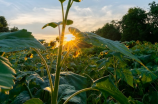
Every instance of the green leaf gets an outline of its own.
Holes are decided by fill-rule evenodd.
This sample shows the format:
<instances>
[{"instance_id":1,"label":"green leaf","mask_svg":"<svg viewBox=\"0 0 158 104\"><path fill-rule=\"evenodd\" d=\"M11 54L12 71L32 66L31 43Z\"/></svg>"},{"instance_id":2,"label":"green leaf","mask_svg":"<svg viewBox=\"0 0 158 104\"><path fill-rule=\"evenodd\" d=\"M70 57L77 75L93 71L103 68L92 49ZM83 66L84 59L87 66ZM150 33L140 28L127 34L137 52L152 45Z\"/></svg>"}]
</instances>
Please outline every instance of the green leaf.
<instances>
[{"instance_id":1,"label":"green leaf","mask_svg":"<svg viewBox=\"0 0 158 104\"><path fill-rule=\"evenodd\" d=\"M22 104L44 104L40 99L36 98L31 98L33 99L28 100L24 103Z\"/></svg>"},{"instance_id":2,"label":"green leaf","mask_svg":"<svg viewBox=\"0 0 158 104\"><path fill-rule=\"evenodd\" d=\"M46 87L42 89L42 93L43 97L42 95L42 101L47 102L51 102L51 88L50 87Z\"/></svg>"},{"instance_id":3,"label":"green leaf","mask_svg":"<svg viewBox=\"0 0 158 104\"><path fill-rule=\"evenodd\" d=\"M132 87L133 87L133 77L132 72L128 69L118 69L117 71L116 69L117 76L122 79L128 84Z\"/></svg>"},{"instance_id":4,"label":"green leaf","mask_svg":"<svg viewBox=\"0 0 158 104\"><path fill-rule=\"evenodd\" d=\"M97 89L103 93L103 94L112 96L114 98L122 104L129 104L128 99L127 100L126 95L125 97L114 84L111 79L107 76L102 78L101 78L95 81L94 82L92 86L92 88Z\"/></svg>"},{"instance_id":5,"label":"green leaf","mask_svg":"<svg viewBox=\"0 0 158 104\"><path fill-rule=\"evenodd\" d=\"M150 104L158 104L158 98L157 100L158 96L158 92L151 92L153 93L149 94Z\"/></svg>"},{"instance_id":6,"label":"green leaf","mask_svg":"<svg viewBox=\"0 0 158 104\"><path fill-rule=\"evenodd\" d=\"M137 100L135 100L130 96L129 96L128 100L130 103L131 104L145 104Z\"/></svg>"},{"instance_id":7,"label":"green leaf","mask_svg":"<svg viewBox=\"0 0 158 104\"><path fill-rule=\"evenodd\" d=\"M101 69L105 66L109 66L106 64L109 62L109 58L104 58L99 60L95 63L97 64L99 69Z\"/></svg>"},{"instance_id":8,"label":"green leaf","mask_svg":"<svg viewBox=\"0 0 158 104\"><path fill-rule=\"evenodd\" d=\"M57 22L53 22L49 23L43 26L42 29L43 29L48 26L50 26L54 28L56 28L59 24L60 26L61 22L55 23Z\"/></svg>"},{"instance_id":9,"label":"green leaf","mask_svg":"<svg viewBox=\"0 0 158 104\"><path fill-rule=\"evenodd\" d=\"M158 104L158 98L157 100L158 96L158 92L156 91L151 91L145 94L144 95L142 100L144 104Z\"/></svg>"},{"instance_id":10,"label":"green leaf","mask_svg":"<svg viewBox=\"0 0 158 104\"><path fill-rule=\"evenodd\" d=\"M30 83L32 79L35 84L36 82L36 85L38 85L43 84L44 85L43 83L44 81L37 73L33 74L32 72L32 74L26 77L26 81L29 87L29 83ZM42 86L42 85L41 85L41 86Z\"/></svg>"},{"instance_id":11,"label":"green leaf","mask_svg":"<svg viewBox=\"0 0 158 104\"><path fill-rule=\"evenodd\" d=\"M0 33L0 47L1 45L0 51L3 52L8 52L21 50L32 47L35 48L41 49L45 50L45 47L30 34L32 34L31 32L27 32L27 30L23 29L15 32L8 32Z\"/></svg>"},{"instance_id":12,"label":"green leaf","mask_svg":"<svg viewBox=\"0 0 158 104\"><path fill-rule=\"evenodd\" d=\"M14 76L12 75L16 73L14 69L11 67L10 68L11 63L10 65L9 60L3 57L0 57L0 93L2 88L2 92L4 89L6 91L11 89L14 84L14 80L13 82Z\"/></svg>"},{"instance_id":13,"label":"green leaf","mask_svg":"<svg viewBox=\"0 0 158 104\"><path fill-rule=\"evenodd\" d=\"M12 102L12 103L9 104L22 104L28 100L30 99L30 95L29 95L28 91L24 91L20 93Z\"/></svg>"},{"instance_id":14,"label":"green leaf","mask_svg":"<svg viewBox=\"0 0 158 104\"><path fill-rule=\"evenodd\" d=\"M136 60L138 62L146 68L148 69L137 57L130 53L132 52L123 44L117 41L110 40L102 37L93 33L87 32L82 32L79 30L73 27L69 27L69 31L78 39L82 40L90 44L95 45L101 47L105 47L103 48L107 47L111 50L114 51L119 52L131 58L132 59Z\"/></svg>"},{"instance_id":15,"label":"green leaf","mask_svg":"<svg viewBox=\"0 0 158 104\"><path fill-rule=\"evenodd\" d=\"M59 90L59 94L60 98L59 96L58 101L65 100L69 97L72 93L85 88L87 87L87 78L80 75L76 74L72 72L61 72L60 75ZM87 96L86 98L86 93L84 92L82 93L81 93L77 96L75 97L71 100L69 101L74 102L79 102L74 104L86 104ZM55 75L55 74L51 74L53 75L52 78L52 79L54 83ZM63 96L63 94L66 94L66 96ZM48 80L47 78L46 80Z\"/></svg>"},{"instance_id":16,"label":"green leaf","mask_svg":"<svg viewBox=\"0 0 158 104\"><path fill-rule=\"evenodd\" d=\"M71 20L67 20L67 21L66 25L70 25L73 24L73 21Z\"/></svg>"},{"instance_id":17,"label":"green leaf","mask_svg":"<svg viewBox=\"0 0 158 104\"><path fill-rule=\"evenodd\" d=\"M92 45L87 43L83 41L78 41L75 39L76 40L72 40L68 42L64 45L64 50L70 49L74 49L85 48L91 48L92 46ZM73 43L75 44L72 44Z\"/></svg>"},{"instance_id":18,"label":"green leaf","mask_svg":"<svg viewBox=\"0 0 158 104\"><path fill-rule=\"evenodd\" d=\"M58 97L58 102L60 102L62 100L66 100L74 93L78 91L78 90L75 89L75 87L68 84L62 84L60 85L59 86L58 95L59 99ZM84 104L84 99L83 102L80 95L78 95L69 100L69 102L72 102L76 104L79 103L80 104Z\"/></svg>"},{"instance_id":19,"label":"green leaf","mask_svg":"<svg viewBox=\"0 0 158 104\"><path fill-rule=\"evenodd\" d=\"M134 75L141 79L142 82L145 83L151 82L157 79L157 75L156 77L155 72L158 72L156 71L149 71L142 68L137 68L139 69L133 69L131 70L133 74Z\"/></svg>"},{"instance_id":20,"label":"green leaf","mask_svg":"<svg viewBox=\"0 0 158 104\"><path fill-rule=\"evenodd\" d=\"M55 28L60 25L64 23L62 22L57 22L59 23L55 22L50 22L52 23L49 23L43 26L42 29L47 28L45 27L50 26L54 28ZM69 25L73 24L73 21L72 20L67 20L67 24L65 25Z\"/></svg>"}]
</instances>

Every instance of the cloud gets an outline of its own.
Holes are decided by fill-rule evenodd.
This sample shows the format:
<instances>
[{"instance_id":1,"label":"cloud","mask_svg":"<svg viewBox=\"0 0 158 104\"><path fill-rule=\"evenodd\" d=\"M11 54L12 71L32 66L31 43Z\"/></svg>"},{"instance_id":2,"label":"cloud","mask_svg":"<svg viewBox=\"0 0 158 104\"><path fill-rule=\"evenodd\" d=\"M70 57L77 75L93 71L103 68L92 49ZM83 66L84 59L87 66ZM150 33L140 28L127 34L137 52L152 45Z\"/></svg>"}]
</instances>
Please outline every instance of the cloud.
<instances>
[{"instance_id":1,"label":"cloud","mask_svg":"<svg viewBox=\"0 0 158 104\"><path fill-rule=\"evenodd\" d=\"M78 6L74 6L73 10L74 9L78 14L79 12L79 15L91 15L92 13L92 12L91 8L87 7L89 8L81 8Z\"/></svg>"},{"instance_id":2,"label":"cloud","mask_svg":"<svg viewBox=\"0 0 158 104\"><path fill-rule=\"evenodd\" d=\"M0 0L0 4L2 5L9 6L12 4L9 2L7 2L3 0Z\"/></svg>"},{"instance_id":3,"label":"cloud","mask_svg":"<svg viewBox=\"0 0 158 104\"><path fill-rule=\"evenodd\" d=\"M103 26L104 24L109 22L112 20L120 20L124 13L127 12L128 8L132 6L130 5L119 5L114 7L114 5L105 5L101 7L98 7L94 6L83 8L84 7L74 6L72 7L69 14L68 19L72 19L74 22L74 24L72 26L77 28L82 31L94 31L99 28ZM41 39L45 39L48 41L52 40L52 38L55 38L58 31L57 29L53 30L53 33L52 30L49 28L47 28L47 33L45 32L46 30L40 30L42 26L42 24L45 24L51 22L57 22L62 20L60 7L48 8L42 8L34 7L31 12L23 13L19 14L15 17L10 20L9 23L12 25L16 26L20 26L20 27L24 26L34 34L36 38ZM67 29L65 33L69 33ZM52 33L52 37L48 34ZM41 33L46 34L46 35L42 35ZM39 27L39 31L38 29ZM46 36L47 34L48 36ZM38 25L35 25L36 24Z\"/></svg>"},{"instance_id":4,"label":"cloud","mask_svg":"<svg viewBox=\"0 0 158 104\"><path fill-rule=\"evenodd\" d=\"M119 20L121 17L123 15L118 12L117 14L113 8L115 7L111 5L107 5L109 6L104 6L99 8L97 7L93 7L83 8L77 7L79 6L74 7L70 13L69 18L74 20L74 22L73 26L76 27L82 31L93 31L99 28L100 27L101 27L106 23L111 21L112 20Z\"/></svg>"},{"instance_id":5,"label":"cloud","mask_svg":"<svg viewBox=\"0 0 158 104\"><path fill-rule=\"evenodd\" d=\"M98 8L94 7L90 7L82 8L78 6L74 6L70 11L68 18L73 20L74 22L73 26L80 28L81 28L82 31L91 31L95 30L99 27L104 25L106 22L110 22L112 20L116 20L120 19L121 15L118 11L118 13L115 13L115 12L112 5L108 5ZM55 8L40 8L34 7L31 12L27 13L18 14L18 15L9 21L10 24L17 25L30 25L36 23L41 23L45 24L51 22L57 22L62 20L60 13L61 13L61 9L57 7ZM119 6L118 8L123 9L121 8L126 8L129 6Z\"/></svg>"},{"instance_id":6,"label":"cloud","mask_svg":"<svg viewBox=\"0 0 158 104\"><path fill-rule=\"evenodd\" d=\"M103 11L107 11L111 10L112 5L107 5L109 6L105 6L100 9Z\"/></svg>"},{"instance_id":7,"label":"cloud","mask_svg":"<svg viewBox=\"0 0 158 104\"><path fill-rule=\"evenodd\" d=\"M55 9L43 8L39 8L35 7L31 10L33 11L28 13L23 13L19 14L8 22L12 23L11 24L17 25L21 24L20 25L24 24L23 25L27 24L40 23L44 23L53 22L51 21L57 22L61 20L61 18L59 14L61 11L60 9Z\"/></svg>"}]
</instances>

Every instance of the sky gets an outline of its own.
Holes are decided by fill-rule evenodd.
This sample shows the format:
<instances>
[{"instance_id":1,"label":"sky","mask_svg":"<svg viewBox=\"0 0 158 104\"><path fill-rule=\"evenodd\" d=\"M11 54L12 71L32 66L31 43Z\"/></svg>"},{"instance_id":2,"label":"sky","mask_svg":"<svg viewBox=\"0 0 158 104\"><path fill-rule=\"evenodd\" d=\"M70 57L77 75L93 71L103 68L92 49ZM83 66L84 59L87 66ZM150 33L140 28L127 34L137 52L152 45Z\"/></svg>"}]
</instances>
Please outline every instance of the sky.
<instances>
[{"instance_id":1,"label":"sky","mask_svg":"<svg viewBox=\"0 0 158 104\"><path fill-rule=\"evenodd\" d=\"M4 16L6 19L8 23L10 28L14 27L14 26L19 28L20 29L26 29L31 32L33 36L37 39L44 39L48 42L54 39L58 36L58 30L59 29L55 28L48 27L44 29L41 28L46 24L52 22L58 22L62 21L62 16L60 2L57 0L0 0L0 16ZM69 19L73 20L74 23L70 27L75 27L79 29L80 31L87 32L94 31L104 26L104 24L108 23L113 20L121 20L122 16L126 14L129 8L135 7L139 7L147 11L149 10L149 8L148 4L152 2L152 0L82 0L80 3L74 2L71 8L69 13L68 18ZM64 9L66 9L67 4L68 0L65 1L67 2L64 2ZM66 34L69 34L69 32L66 28Z\"/></svg>"}]
</instances>

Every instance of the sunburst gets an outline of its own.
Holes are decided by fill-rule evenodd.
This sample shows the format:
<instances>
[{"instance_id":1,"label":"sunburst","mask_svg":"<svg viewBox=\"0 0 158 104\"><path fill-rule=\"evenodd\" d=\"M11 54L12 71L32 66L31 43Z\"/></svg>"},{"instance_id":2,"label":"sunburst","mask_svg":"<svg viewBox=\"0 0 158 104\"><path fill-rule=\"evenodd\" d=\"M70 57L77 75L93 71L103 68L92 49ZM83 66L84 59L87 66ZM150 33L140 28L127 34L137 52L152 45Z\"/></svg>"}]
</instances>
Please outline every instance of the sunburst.
<instances>
[{"instance_id":1,"label":"sunburst","mask_svg":"<svg viewBox=\"0 0 158 104\"><path fill-rule=\"evenodd\" d=\"M64 41L68 42L74 40L75 40L75 36L71 34L67 34L63 37L65 37L64 40Z\"/></svg>"}]
</instances>

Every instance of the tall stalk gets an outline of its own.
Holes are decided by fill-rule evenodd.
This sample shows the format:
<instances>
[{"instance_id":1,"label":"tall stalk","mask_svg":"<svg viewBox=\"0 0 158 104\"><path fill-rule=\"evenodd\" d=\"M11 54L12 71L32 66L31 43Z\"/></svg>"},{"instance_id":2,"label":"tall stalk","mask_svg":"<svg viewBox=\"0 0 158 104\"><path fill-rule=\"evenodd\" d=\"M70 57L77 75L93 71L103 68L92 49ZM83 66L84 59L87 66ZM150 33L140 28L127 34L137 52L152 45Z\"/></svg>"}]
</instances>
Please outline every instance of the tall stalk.
<instances>
[{"instance_id":1,"label":"tall stalk","mask_svg":"<svg viewBox=\"0 0 158 104\"><path fill-rule=\"evenodd\" d=\"M52 102L52 104L57 104L58 92L59 82L61 67L62 55L62 51L64 39L65 30L67 21L68 13L71 6L73 2L73 0L71 3L71 0L69 0L67 7L66 13L64 18L64 13L63 4L61 1L62 13L63 18L62 31L60 36L60 40L58 54L57 63L55 76L54 91Z\"/></svg>"},{"instance_id":2,"label":"tall stalk","mask_svg":"<svg viewBox=\"0 0 158 104\"><path fill-rule=\"evenodd\" d=\"M44 64L45 65L48 76L50 86L51 90L51 101L53 100L53 96L54 92L53 94L54 90L54 89L51 77L50 71L45 59L43 57L39 51L35 48L32 48L39 56Z\"/></svg>"}]
</instances>

